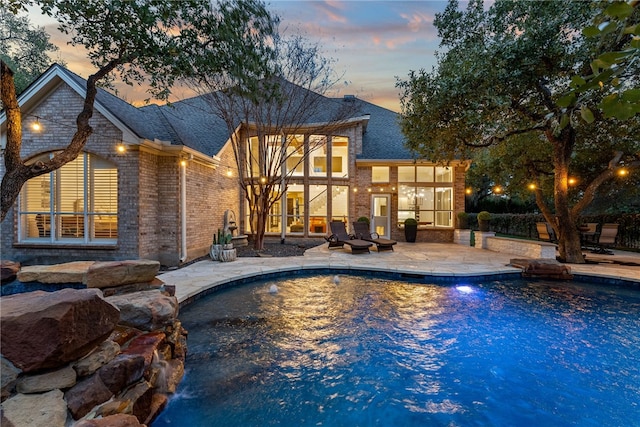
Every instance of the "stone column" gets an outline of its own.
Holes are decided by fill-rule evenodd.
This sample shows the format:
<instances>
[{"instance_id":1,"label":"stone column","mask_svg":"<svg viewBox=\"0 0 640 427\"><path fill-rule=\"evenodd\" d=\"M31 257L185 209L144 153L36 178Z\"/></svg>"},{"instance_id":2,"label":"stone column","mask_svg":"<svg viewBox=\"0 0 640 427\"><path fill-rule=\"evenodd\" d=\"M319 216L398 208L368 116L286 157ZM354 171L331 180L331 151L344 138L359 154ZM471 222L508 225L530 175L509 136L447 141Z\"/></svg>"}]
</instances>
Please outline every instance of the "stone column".
<instances>
[{"instance_id":1,"label":"stone column","mask_svg":"<svg viewBox=\"0 0 640 427\"><path fill-rule=\"evenodd\" d=\"M471 230L467 229L455 229L454 232L454 240L453 238L454 243L459 244L466 246L470 246L471 238Z\"/></svg>"}]
</instances>

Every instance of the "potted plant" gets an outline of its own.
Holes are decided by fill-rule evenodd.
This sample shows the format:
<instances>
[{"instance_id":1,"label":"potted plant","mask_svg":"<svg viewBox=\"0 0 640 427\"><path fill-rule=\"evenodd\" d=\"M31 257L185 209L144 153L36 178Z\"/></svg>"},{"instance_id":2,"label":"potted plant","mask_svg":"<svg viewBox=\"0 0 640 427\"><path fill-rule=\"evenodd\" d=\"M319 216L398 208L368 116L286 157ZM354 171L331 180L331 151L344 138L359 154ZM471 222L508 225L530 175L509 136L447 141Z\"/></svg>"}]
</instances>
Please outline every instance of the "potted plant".
<instances>
[{"instance_id":1,"label":"potted plant","mask_svg":"<svg viewBox=\"0 0 640 427\"><path fill-rule=\"evenodd\" d=\"M415 242L416 240L418 223L416 219L412 218L407 218L404 222L404 226L405 238L407 242Z\"/></svg>"},{"instance_id":2,"label":"potted plant","mask_svg":"<svg viewBox=\"0 0 640 427\"><path fill-rule=\"evenodd\" d=\"M223 245L221 240L222 238L222 232L220 228L216 231L218 232L213 235L213 243L210 248L210 255L212 260L217 261L219 260L220 254Z\"/></svg>"},{"instance_id":3,"label":"potted plant","mask_svg":"<svg viewBox=\"0 0 640 427\"><path fill-rule=\"evenodd\" d=\"M491 214L487 211L482 211L478 213L477 218L479 226L479 231L484 232L488 232L489 230L489 225L491 217Z\"/></svg>"},{"instance_id":4,"label":"potted plant","mask_svg":"<svg viewBox=\"0 0 640 427\"><path fill-rule=\"evenodd\" d=\"M362 217L357 218L357 222L363 222L369 225L370 223L369 217L364 216L360 216Z\"/></svg>"},{"instance_id":5,"label":"potted plant","mask_svg":"<svg viewBox=\"0 0 640 427\"><path fill-rule=\"evenodd\" d=\"M469 227L468 219L469 217L468 213L462 211L457 213L457 217L458 219L457 224L457 228L460 229L468 229Z\"/></svg>"}]
</instances>

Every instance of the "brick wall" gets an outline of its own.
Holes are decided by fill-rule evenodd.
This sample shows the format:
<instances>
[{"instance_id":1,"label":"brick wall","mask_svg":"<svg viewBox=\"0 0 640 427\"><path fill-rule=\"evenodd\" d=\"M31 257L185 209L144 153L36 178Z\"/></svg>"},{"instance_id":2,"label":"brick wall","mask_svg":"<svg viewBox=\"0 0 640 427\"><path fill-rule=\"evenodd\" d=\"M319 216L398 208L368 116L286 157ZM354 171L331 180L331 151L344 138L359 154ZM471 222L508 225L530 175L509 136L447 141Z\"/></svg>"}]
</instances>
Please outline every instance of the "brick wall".
<instances>
[{"instance_id":1,"label":"brick wall","mask_svg":"<svg viewBox=\"0 0 640 427\"><path fill-rule=\"evenodd\" d=\"M107 260L137 258L137 215L136 200L126 197L131 187L137 186L137 161L134 156L117 154L115 144L123 138L122 133L102 115L96 111L90 122L94 130L85 147L85 151L99 156L117 165L119 177L119 208L121 212L119 219L119 237L117 246L105 247L61 246L18 244L17 227L17 219L13 208L1 225L1 258L12 259L25 263L52 263L84 259ZM24 160L39 154L65 148L70 141L76 129L75 120L82 108L83 100L78 94L66 85L61 85L32 110L23 115L23 141L21 155ZM31 127L36 115L43 129L36 132ZM4 162L0 162L0 175L4 175Z\"/></svg>"}]
</instances>

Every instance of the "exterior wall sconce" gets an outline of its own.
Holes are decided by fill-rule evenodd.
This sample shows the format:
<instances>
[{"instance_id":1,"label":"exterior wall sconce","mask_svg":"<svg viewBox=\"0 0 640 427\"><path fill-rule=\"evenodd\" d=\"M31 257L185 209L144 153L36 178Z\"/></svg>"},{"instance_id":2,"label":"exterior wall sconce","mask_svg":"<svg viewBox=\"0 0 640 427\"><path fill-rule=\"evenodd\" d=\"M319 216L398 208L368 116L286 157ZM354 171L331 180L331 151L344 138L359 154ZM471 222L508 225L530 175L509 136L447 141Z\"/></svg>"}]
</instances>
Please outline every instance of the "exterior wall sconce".
<instances>
[{"instance_id":1,"label":"exterior wall sconce","mask_svg":"<svg viewBox=\"0 0 640 427\"><path fill-rule=\"evenodd\" d=\"M232 177L232 175L233 175L231 170L228 166L227 169L226 173L227 177Z\"/></svg>"},{"instance_id":2,"label":"exterior wall sconce","mask_svg":"<svg viewBox=\"0 0 640 427\"><path fill-rule=\"evenodd\" d=\"M42 127L40 123L38 115L37 117L36 115L35 120L32 125L32 129L35 131L39 131L42 130Z\"/></svg>"},{"instance_id":3,"label":"exterior wall sconce","mask_svg":"<svg viewBox=\"0 0 640 427\"><path fill-rule=\"evenodd\" d=\"M121 143L120 143L116 145L116 150L119 154L123 154L127 151L126 148L125 144Z\"/></svg>"}]
</instances>

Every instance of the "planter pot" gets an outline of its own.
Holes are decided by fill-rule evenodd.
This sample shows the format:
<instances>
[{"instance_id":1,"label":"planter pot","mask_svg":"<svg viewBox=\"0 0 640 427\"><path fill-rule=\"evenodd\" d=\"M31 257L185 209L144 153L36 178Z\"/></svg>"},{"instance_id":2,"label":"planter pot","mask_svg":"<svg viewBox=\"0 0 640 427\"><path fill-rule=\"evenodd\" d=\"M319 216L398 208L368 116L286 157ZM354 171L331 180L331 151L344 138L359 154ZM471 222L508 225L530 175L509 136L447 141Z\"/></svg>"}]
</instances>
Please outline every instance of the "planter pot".
<instances>
[{"instance_id":1,"label":"planter pot","mask_svg":"<svg viewBox=\"0 0 640 427\"><path fill-rule=\"evenodd\" d=\"M404 231L405 233L405 240L408 242L414 242L416 241L417 233L417 225L405 225Z\"/></svg>"},{"instance_id":2,"label":"planter pot","mask_svg":"<svg viewBox=\"0 0 640 427\"><path fill-rule=\"evenodd\" d=\"M222 262L228 262L235 261L237 258L237 254L235 249L224 249L220 252L219 256L219 260Z\"/></svg>"},{"instance_id":3,"label":"planter pot","mask_svg":"<svg viewBox=\"0 0 640 427\"><path fill-rule=\"evenodd\" d=\"M465 219L458 218L458 226L457 228L462 230L469 229L469 227L468 218L463 218Z\"/></svg>"},{"instance_id":4,"label":"planter pot","mask_svg":"<svg viewBox=\"0 0 640 427\"><path fill-rule=\"evenodd\" d=\"M234 247L233 248L233 243L230 243L222 245L223 246L222 249L225 250L233 249Z\"/></svg>"},{"instance_id":5,"label":"planter pot","mask_svg":"<svg viewBox=\"0 0 640 427\"><path fill-rule=\"evenodd\" d=\"M212 260L216 261L220 260L220 254L223 249L223 245L217 244L213 245L211 245L210 250L210 256Z\"/></svg>"},{"instance_id":6,"label":"planter pot","mask_svg":"<svg viewBox=\"0 0 640 427\"><path fill-rule=\"evenodd\" d=\"M486 232L488 232L490 228L490 220L478 220L479 227L479 231Z\"/></svg>"}]
</instances>

